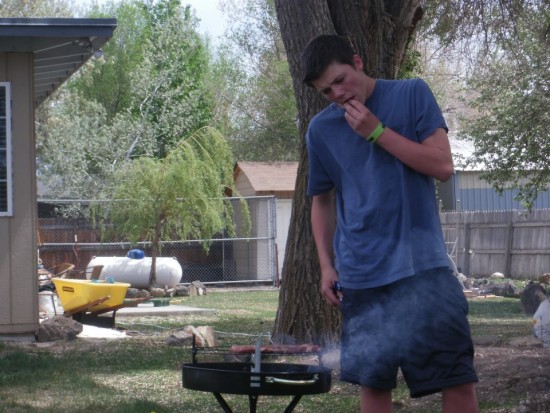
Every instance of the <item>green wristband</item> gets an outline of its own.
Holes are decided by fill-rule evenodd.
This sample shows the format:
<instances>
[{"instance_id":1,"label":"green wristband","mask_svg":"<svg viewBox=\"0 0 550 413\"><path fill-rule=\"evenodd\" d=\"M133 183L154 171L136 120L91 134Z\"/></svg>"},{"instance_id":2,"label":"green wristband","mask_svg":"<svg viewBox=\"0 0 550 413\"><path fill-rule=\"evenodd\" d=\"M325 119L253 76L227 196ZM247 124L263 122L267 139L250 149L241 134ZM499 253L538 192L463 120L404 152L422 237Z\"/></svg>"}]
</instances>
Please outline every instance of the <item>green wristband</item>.
<instances>
[{"instance_id":1,"label":"green wristband","mask_svg":"<svg viewBox=\"0 0 550 413\"><path fill-rule=\"evenodd\" d=\"M384 124L381 122L380 122L366 140L370 141L371 143L375 143L376 141L381 135L384 132L385 128Z\"/></svg>"}]
</instances>

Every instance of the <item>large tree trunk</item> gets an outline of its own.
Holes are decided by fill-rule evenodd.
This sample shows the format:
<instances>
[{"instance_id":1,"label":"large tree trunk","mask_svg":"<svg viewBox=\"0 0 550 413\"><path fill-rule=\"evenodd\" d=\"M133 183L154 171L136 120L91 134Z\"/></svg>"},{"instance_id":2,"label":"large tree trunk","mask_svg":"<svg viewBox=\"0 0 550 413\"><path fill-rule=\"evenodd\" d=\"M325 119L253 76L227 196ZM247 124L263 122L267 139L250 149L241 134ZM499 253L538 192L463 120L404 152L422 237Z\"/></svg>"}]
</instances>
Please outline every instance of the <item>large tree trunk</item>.
<instances>
[{"instance_id":1,"label":"large tree trunk","mask_svg":"<svg viewBox=\"0 0 550 413\"><path fill-rule=\"evenodd\" d=\"M317 92L301 83L301 52L309 40L320 34L333 33L349 37L359 55L365 60L366 71L371 77L394 78L405 53L408 42L421 15L420 0L307 0L275 0L277 15L288 59L298 109L300 134L300 158L290 226L283 268L279 304L274 330L274 338L280 342L313 342L327 347L338 341L341 325L339 311L326 305L320 294L320 269L310 223L310 200L306 194L308 175L308 164L305 143L305 135L310 119L328 104Z\"/></svg>"}]
</instances>

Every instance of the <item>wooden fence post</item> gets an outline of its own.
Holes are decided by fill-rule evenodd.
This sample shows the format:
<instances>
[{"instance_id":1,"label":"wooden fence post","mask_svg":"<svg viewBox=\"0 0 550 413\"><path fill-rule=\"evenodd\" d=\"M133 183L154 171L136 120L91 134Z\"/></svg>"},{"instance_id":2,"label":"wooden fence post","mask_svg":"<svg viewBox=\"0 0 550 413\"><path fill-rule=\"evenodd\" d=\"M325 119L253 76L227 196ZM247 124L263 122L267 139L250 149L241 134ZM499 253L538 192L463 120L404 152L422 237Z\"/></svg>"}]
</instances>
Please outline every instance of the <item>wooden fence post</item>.
<instances>
[{"instance_id":1,"label":"wooden fence post","mask_svg":"<svg viewBox=\"0 0 550 413\"><path fill-rule=\"evenodd\" d=\"M506 239L505 260L504 267L505 273L503 274L507 277L511 276L512 257L513 235L514 231L514 227L511 216L510 221L507 226Z\"/></svg>"},{"instance_id":2,"label":"wooden fence post","mask_svg":"<svg viewBox=\"0 0 550 413\"><path fill-rule=\"evenodd\" d=\"M469 223L464 223L464 267L463 272L465 275L470 276L470 261L471 257L470 250L470 228L471 224Z\"/></svg>"}]
</instances>

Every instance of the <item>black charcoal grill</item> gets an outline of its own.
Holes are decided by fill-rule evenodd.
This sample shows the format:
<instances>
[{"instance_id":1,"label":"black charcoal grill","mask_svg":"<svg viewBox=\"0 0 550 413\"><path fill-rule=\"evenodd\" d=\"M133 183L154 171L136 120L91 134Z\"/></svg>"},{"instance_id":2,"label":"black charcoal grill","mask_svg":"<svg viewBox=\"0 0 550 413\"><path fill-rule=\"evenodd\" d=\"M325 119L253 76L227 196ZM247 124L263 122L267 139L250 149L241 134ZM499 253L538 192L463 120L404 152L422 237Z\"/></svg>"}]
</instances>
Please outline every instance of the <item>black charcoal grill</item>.
<instances>
[{"instance_id":1,"label":"black charcoal grill","mask_svg":"<svg viewBox=\"0 0 550 413\"><path fill-rule=\"evenodd\" d=\"M291 413L304 395L326 393L331 388L331 370L322 366L319 357L319 365L284 363L260 363L261 352L258 345L254 353L252 362L196 362L196 349L193 345L193 363L182 364L182 382L184 388L212 393L225 413L233 413L222 394L229 394L248 395L249 401L249 413L256 413L257 400L259 396L294 396L283 413Z\"/></svg>"}]
</instances>

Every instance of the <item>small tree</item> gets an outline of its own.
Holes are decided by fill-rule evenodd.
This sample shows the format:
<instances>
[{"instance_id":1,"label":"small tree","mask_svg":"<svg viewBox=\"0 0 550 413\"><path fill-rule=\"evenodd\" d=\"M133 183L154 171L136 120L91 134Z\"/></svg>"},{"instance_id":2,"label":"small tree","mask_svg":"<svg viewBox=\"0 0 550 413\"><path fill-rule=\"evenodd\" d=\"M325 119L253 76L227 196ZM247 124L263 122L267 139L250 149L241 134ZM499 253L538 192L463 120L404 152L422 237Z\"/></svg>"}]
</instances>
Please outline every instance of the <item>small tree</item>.
<instances>
[{"instance_id":1,"label":"small tree","mask_svg":"<svg viewBox=\"0 0 550 413\"><path fill-rule=\"evenodd\" d=\"M235 227L232 219L233 213L231 204L224 194L228 189L236 193L233 177L234 162L227 142L217 130L206 126L179 142L177 146L171 150L166 158L160 159L143 157L129 162L117 172L108 213L108 219L114 231L132 242L143 241L150 241L152 262L148 288L153 288L156 282L156 259L161 249L161 240L178 239L209 239L215 234L225 230L234 233ZM242 204L244 219L248 221L248 211L243 200Z\"/></svg>"}]
</instances>

